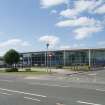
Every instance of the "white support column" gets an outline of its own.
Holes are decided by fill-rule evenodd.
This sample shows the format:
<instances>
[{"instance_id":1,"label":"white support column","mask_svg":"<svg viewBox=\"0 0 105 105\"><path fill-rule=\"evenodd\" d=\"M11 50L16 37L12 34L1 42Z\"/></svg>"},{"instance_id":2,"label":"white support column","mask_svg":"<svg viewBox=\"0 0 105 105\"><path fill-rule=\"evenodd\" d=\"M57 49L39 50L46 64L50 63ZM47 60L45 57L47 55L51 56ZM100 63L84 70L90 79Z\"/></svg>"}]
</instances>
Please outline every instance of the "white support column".
<instances>
[{"instance_id":1,"label":"white support column","mask_svg":"<svg viewBox=\"0 0 105 105\"><path fill-rule=\"evenodd\" d=\"M47 73L49 70L49 43L46 44L47 50L47 67L46 65L47 69Z\"/></svg>"},{"instance_id":2,"label":"white support column","mask_svg":"<svg viewBox=\"0 0 105 105\"><path fill-rule=\"evenodd\" d=\"M46 60L47 56L47 52L45 50L45 68L47 65L47 58Z\"/></svg>"},{"instance_id":3,"label":"white support column","mask_svg":"<svg viewBox=\"0 0 105 105\"><path fill-rule=\"evenodd\" d=\"M52 55L49 56L50 60L49 63L50 61L50 74L51 72L51 62L52 64L51 59Z\"/></svg>"},{"instance_id":4,"label":"white support column","mask_svg":"<svg viewBox=\"0 0 105 105\"><path fill-rule=\"evenodd\" d=\"M63 56L64 64L65 67L66 65L66 60L65 62L66 58L65 51L64 49L64 56L63 54L64 58Z\"/></svg>"},{"instance_id":5,"label":"white support column","mask_svg":"<svg viewBox=\"0 0 105 105\"><path fill-rule=\"evenodd\" d=\"M28 67L30 64L30 57L28 55Z\"/></svg>"},{"instance_id":6,"label":"white support column","mask_svg":"<svg viewBox=\"0 0 105 105\"><path fill-rule=\"evenodd\" d=\"M89 67L91 67L91 49L89 49L89 54L88 52L89 56Z\"/></svg>"},{"instance_id":7,"label":"white support column","mask_svg":"<svg viewBox=\"0 0 105 105\"><path fill-rule=\"evenodd\" d=\"M32 54L31 54L30 58L31 62L30 60L31 64L30 64L32 68Z\"/></svg>"}]
</instances>

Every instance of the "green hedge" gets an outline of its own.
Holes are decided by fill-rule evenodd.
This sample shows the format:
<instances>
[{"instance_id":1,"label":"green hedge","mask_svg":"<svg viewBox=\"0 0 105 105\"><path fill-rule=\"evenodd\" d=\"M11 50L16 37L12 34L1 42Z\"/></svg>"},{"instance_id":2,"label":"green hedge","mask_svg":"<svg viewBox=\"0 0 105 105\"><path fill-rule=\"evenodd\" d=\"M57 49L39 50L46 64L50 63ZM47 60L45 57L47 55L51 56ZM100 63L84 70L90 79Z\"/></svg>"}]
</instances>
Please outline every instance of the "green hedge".
<instances>
[{"instance_id":1,"label":"green hedge","mask_svg":"<svg viewBox=\"0 0 105 105\"><path fill-rule=\"evenodd\" d=\"M64 67L62 65L58 65L57 64L56 69L60 69Z\"/></svg>"},{"instance_id":2,"label":"green hedge","mask_svg":"<svg viewBox=\"0 0 105 105\"><path fill-rule=\"evenodd\" d=\"M18 69L16 68L9 68L5 69L5 72L18 72Z\"/></svg>"},{"instance_id":3,"label":"green hedge","mask_svg":"<svg viewBox=\"0 0 105 105\"><path fill-rule=\"evenodd\" d=\"M26 72L30 72L31 70L31 68L26 68L25 70Z\"/></svg>"}]
</instances>

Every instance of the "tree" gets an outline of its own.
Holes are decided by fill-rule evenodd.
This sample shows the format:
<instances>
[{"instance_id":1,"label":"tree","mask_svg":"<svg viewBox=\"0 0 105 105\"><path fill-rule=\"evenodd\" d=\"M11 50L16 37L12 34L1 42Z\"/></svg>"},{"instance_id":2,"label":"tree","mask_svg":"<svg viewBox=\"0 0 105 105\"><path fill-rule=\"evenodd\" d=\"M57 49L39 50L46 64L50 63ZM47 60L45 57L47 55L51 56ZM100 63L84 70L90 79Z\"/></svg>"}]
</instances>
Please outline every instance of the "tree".
<instances>
[{"instance_id":1,"label":"tree","mask_svg":"<svg viewBox=\"0 0 105 105\"><path fill-rule=\"evenodd\" d=\"M19 62L20 58L19 53L13 49L11 49L5 53L4 58L5 63L10 64L8 65L12 65L10 66L13 67L11 66L16 67L16 64ZM14 65L15 66L13 66L13 65Z\"/></svg>"}]
</instances>

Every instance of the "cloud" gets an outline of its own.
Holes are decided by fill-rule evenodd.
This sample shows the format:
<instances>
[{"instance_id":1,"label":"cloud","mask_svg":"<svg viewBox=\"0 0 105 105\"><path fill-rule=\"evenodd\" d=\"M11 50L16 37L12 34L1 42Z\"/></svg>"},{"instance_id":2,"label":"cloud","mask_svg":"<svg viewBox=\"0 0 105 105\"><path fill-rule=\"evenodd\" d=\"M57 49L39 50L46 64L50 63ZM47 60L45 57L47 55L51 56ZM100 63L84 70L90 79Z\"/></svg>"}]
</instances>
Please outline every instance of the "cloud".
<instances>
[{"instance_id":1,"label":"cloud","mask_svg":"<svg viewBox=\"0 0 105 105\"><path fill-rule=\"evenodd\" d=\"M26 41L23 41L22 46L25 47L30 46L30 43Z\"/></svg>"},{"instance_id":2,"label":"cloud","mask_svg":"<svg viewBox=\"0 0 105 105\"><path fill-rule=\"evenodd\" d=\"M99 46L103 46L104 45L105 47L105 41L101 41L97 43Z\"/></svg>"},{"instance_id":3,"label":"cloud","mask_svg":"<svg viewBox=\"0 0 105 105\"><path fill-rule=\"evenodd\" d=\"M64 45L60 46L61 51L62 50L66 50L71 48L71 46L67 45Z\"/></svg>"},{"instance_id":4,"label":"cloud","mask_svg":"<svg viewBox=\"0 0 105 105\"><path fill-rule=\"evenodd\" d=\"M101 14L105 14L105 4L101 6L94 11L94 13Z\"/></svg>"},{"instance_id":5,"label":"cloud","mask_svg":"<svg viewBox=\"0 0 105 105\"><path fill-rule=\"evenodd\" d=\"M61 11L59 15L62 16L66 18L76 18L77 14L78 16L78 11L77 11L74 9L67 9L62 11Z\"/></svg>"},{"instance_id":6,"label":"cloud","mask_svg":"<svg viewBox=\"0 0 105 105\"><path fill-rule=\"evenodd\" d=\"M41 0L41 3L42 7L48 8L49 7L61 4L66 4L68 7L64 10L60 11L59 15L60 17L64 17L65 19L66 20L62 20L57 23L56 24L57 27L72 27L73 29L75 39L79 40L90 37L91 36L98 32L102 31L102 30L105 26L104 21L103 23L103 19L101 22L101 18L98 18L94 16L97 14L104 14L105 12L105 1L103 0L72 0L74 1L68 0ZM89 17L86 16L88 15Z\"/></svg>"},{"instance_id":7,"label":"cloud","mask_svg":"<svg viewBox=\"0 0 105 105\"><path fill-rule=\"evenodd\" d=\"M77 19L72 19L61 21L56 24L56 26L61 27L70 27L83 26L100 26L101 24L101 22L92 18L85 17L81 17Z\"/></svg>"},{"instance_id":8,"label":"cloud","mask_svg":"<svg viewBox=\"0 0 105 105\"><path fill-rule=\"evenodd\" d=\"M45 43L45 44L49 43L51 47L53 47L57 44L59 43L59 38L56 36L50 35L46 35L41 37L40 36L39 41Z\"/></svg>"},{"instance_id":9,"label":"cloud","mask_svg":"<svg viewBox=\"0 0 105 105\"><path fill-rule=\"evenodd\" d=\"M56 26L61 27L68 27L73 25L74 27L73 22L73 20L63 20L65 21L61 21L56 24Z\"/></svg>"},{"instance_id":10,"label":"cloud","mask_svg":"<svg viewBox=\"0 0 105 105\"><path fill-rule=\"evenodd\" d=\"M0 31L0 35L5 35L7 33L1 32Z\"/></svg>"},{"instance_id":11,"label":"cloud","mask_svg":"<svg viewBox=\"0 0 105 105\"><path fill-rule=\"evenodd\" d=\"M86 17L81 17L72 19L68 19L63 21L58 22L56 25L56 26L61 27L74 27L74 30L73 31L75 35L75 39L78 40L79 40L90 37L92 35L93 35L98 32L102 31L102 30L104 26L103 22L102 22L99 20L92 18L87 17L85 16Z\"/></svg>"},{"instance_id":12,"label":"cloud","mask_svg":"<svg viewBox=\"0 0 105 105\"><path fill-rule=\"evenodd\" d=\"M20 39L12 39L8 40L4 42L0 43L0 48L11 47L11 49L14 45L14 47L19 46L20 47L21 46L25 47L23 46L27 46L31 45L27 42Z\"/></svg>"},{"instance_id":13,"label":"cloud","mask_svg":"<svg viewBox=\"0 0 105 105\"><path fill-rule=\"evenodd\" d=\"M79 43L78 44L76 43L72 45L72 48L81 48L85 47L85 44Z\"/></svg>"},{"instance_id":14,"label":"cloud","mask_svg":"<svg viewBox=\"0 0 105 105\"><path fill-rule=\"evenodd\" d=\"M92 12L95 8L103 3L103 0L96 0L98 1L94 0L78 0L77 2L76 0L74 6L77 11L80 12L89 11L87 12Z\"/></svg>"},{"instance_id":15,"label":"cloud","mask_svg":"<svg viewBox=\"0 0 105 105\"><path fill-rule=\"evenodd\" d=\"M82 28L78 28L74 30L75 35L75 39L80 40L88 37L94 34L95 33L102 31L103 28L101 27L80 27Z\"/></svg>"},{"instance_id":16,"label":"cloud","mask_svg":"<svg viewBox=\"0 0 105 105\"><path fill-rule=\"evenodd\" d=\"M6 51L10 49L14 49L19 51L25 48L30 46L29 42L21 40L22 39L10 39L6 41L0 43L0 49L2 49L2 52L0 52L0 55L3 55Z\"/></svg>"},{"instance_id":17,"label":"cloud","mask_svg":"<svg viewBox=\"0 0 105 105\"><path fill-rule=\"evenodd\" d=\"M62 50L67 50L73 49L77 48L75 49L80 48L84 48L85 46L85 44L81 43L76 43L72 44L72 46L68 45L61 45L60 48Z\"/></svg>"},{"instance_id":18,"label":"cloud","mask_svg":"<svg viewBox=\"0 0 105 105\"><path fill-rule=\"evenodd\" d=\"M46 8L58 5L62 4L66 4L67 2L67 0L40 0L40 3L43 8Z\"/></svg>"},{"instance_id":19,"label":"cloud","mask_svg":"<svg viewBox=\"0 0 105 105\"><path fill-rule=\"evenodd\" d=\"M53 14L57 14L57 10L53 10L49 13Z\"/></svg>"},{"instance_id":20,"label":"cloud","mask_svg":"<svg viewBox=\"0 0 105 105\"><path fill-rule=\"evenodd\" d=\"M103 1L104 0L96 0L98 1L94 0L74 0L73 5L74 6L70 8L65 10L61 11L59 15L64 17L67 18L76 18L79 14L80 16L80 13L86 12L93 13L94 11L92 10L95 10L98 6L102 5ZM104 11L105 10L105 8L104 7L100 7L102 8L101 11ZM103 8L104 10L102 10Z\"/></svg>"}]
</instances>

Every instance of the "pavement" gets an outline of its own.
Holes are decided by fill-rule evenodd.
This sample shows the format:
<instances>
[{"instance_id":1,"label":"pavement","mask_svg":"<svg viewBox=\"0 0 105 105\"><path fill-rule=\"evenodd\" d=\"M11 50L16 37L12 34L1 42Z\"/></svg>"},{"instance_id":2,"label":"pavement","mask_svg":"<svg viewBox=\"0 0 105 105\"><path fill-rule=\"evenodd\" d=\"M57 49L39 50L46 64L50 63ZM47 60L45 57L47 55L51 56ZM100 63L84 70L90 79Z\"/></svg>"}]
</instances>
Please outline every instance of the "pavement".
<instances>
[{"instance_id":1,"label":"pavement","mask_svg":"<svg viewBox=\"0 0 105 105\"><path fill-rule=\"evenodd\" d=\"M51 73L52 71L51 75L49 72L49 75L42 75L38 76L40 75L36 76L28 76L24 78L27 79L41 79L42 81L42 79L46 80L51 79L56 79L54 80L58 79L62 79L66 77L71 76L74 74L83 74L86 72L82 71L74 71L62 69L51 69Z\"/></svg>"},{"instance_id":2,"label":"pavement","mask_svg":"<svg viewBox=\"0 0 105 105\"><path fill-rule=\"evenodd\" d=\"M77 71L73 71L62 69L51 69L52 72L55 72L59 74L69 74L80 73Z\"/></svg>"},{"instance_id":3,"label":"pavement","mask_svg":"<svg viewBox=\"0 0 105 105\"><path fill-rule=\"evenodd\" d=\"M105 70L100 70L102 71L96 71L78 74L67 75L48 75L48 77L43 77L39 79L27 79L29 78L13 75L0 75L0 105L105 105ZM60 77L62 77L62 79L57 78L57 76ZM47 79L44 79L45 78ZM77 79L74 79L75 78Z\"/></svg>"}]
</instances>

